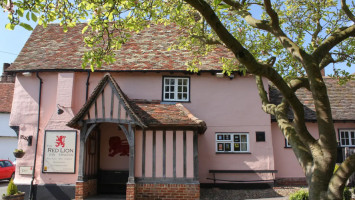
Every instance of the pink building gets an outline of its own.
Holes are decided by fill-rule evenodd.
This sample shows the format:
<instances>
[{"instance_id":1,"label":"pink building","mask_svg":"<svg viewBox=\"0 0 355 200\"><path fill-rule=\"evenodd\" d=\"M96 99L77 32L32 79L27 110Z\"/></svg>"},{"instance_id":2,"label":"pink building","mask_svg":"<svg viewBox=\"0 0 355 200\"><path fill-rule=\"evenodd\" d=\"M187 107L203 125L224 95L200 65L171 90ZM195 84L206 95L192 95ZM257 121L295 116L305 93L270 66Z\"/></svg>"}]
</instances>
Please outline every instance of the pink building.
<instances>
[{"instance_id":1,"label":"pink building","mask_svg":"<svg viewBox=\"0 0 355 200\"><path fill-rule=\"evenodd\" d=\"M115 63L92 72L81 69L81 57L84 51L81 32L82 24L64 33L59 25L51 24L45 29L36 27L20 54L7 71L17 73L10 125L17 128L19 135L25 138L32 136L32 144L21 138L17 146L26 152L23 158L17 159L16 182L23 191L37 199L81 199L98 194L125 194L127 199L199 199L200 185L239 182L248 183L261 182L272 183L277 182L304 181L304 176L291 149L287 144L272 117L261 110L261 104L253 75L215 76L222 71L219 57L230 55L220 47L203 59L199 74L186 72L185 62L191 59L189 52L181 50L166 51L181 32L173 26L167 27L156 25L135 35L116 52L117 56ZM345 107L333 110L340 138L339 142L340 146L354 146L355 119L354 108ZM342 101L338 103L340 89L333 90L335 105L353 105L355 92L347 93L352 86L353 81L341 89L347 95L341 96ZM307 109L310 130L316 131L315 117L311 105ZM278 92L270 88L270 97L272 101L278 101ZM301 93L307 102L306 92ZM330 79L329 84L335 85Z\"/></svg>"}]
</instances>

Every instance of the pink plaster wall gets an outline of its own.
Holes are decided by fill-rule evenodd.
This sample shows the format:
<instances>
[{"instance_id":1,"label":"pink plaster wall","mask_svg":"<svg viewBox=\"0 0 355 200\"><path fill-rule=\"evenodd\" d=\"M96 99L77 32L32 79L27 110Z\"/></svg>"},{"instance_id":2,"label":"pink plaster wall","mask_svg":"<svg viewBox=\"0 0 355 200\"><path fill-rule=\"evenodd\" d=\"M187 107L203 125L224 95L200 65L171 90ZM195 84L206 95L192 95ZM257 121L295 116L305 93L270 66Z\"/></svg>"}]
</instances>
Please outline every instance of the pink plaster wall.
<instances>
[{"instance_id":1,"label":"pink plaster wall","mask_svg":"<svg viewBox=\"0 0 355 200\"><path fill-rule=\"evenodd\" d=\"M191 102L182 104L187 108L197 117L207 122L208 128L204 135L199 135L199 176L201 182L208 182L207 178L211 176L208 172L209 169L274 169L273 149L271 135L270 117L262 111L254 79L252 76L242 77L237 76L232 80L217 77L203 72L202 75L191 75L191 83L190 96ZM187 76L182 73L140 73L111 73L123 91L132 99L160 100L162 93L162 76ZM18 75L15 88L15 98L22 97L23 99L14 101L14 106L11 124L22 124L20 128L27 128L26 134L34 134L37 114L36 104L38 93L38 80L34 77L25 77ZM215 136L215 132L249 132L250 146L250 154L215 154ZM44 80L43 104L43 116L40 124L47 124L56 109L56 91L58 79L58 73L40 73ZM85 102L85 93L87 73L75 73L73 82L74 88L68 93L72 95L72 106L73 114L77 113ZM90 77L89 96L105 73L93 72ZM266 131L266 142L255 142L255 131ZM167 166L166 177L172 177L172 157L167 156ZM172 134L167 133L167 155L172 153ZM188 176L193 176L191 172L193 168L192 155L188 150ZM151 174L151 161L147 156L146 176ZM73 174L70 178L63 179L63 183L73 183L77 175ZM187 144L188 148L192 149L192 133L187 136L191 139ZM43 139L40 138L39 149L43 147ZM151 137L147 133L147 142L151 142ZM25 118L22 113L23 110L28 111ZM22 159L26 162L31 163L30 159ZM147 144L147 152L152 152ZM136 171L140 167L136 163ZM178 163L179 175L181 167ZM40 166L42 161L38 158ZM109 164L106 160L101 162ZM160 166L160 160L156 160ZM179 151L178 156L182 157ZM44 125L41 130L45 129Z\"/></svg>"},{"instance_id":2,"label":"pink plaster wall","mask_svg":"<svg viewBox=\"0 0 355 200\"><path fill-rule=\"evenodd\" d=\"M277 178L285 178L304 177L304 173L297 160L291 148L285 148L285 141L284 137L282 133L275 122L272 123L273 143L274 149L275 165L275 169L279 171L276 175ZM307 127L309 131L313 136L313 137L318 138L318 128L316 123L307 123ZM355 128L355 123L334 123L335 128L337 137L338 139L338 128Z\"/></svg>"},{"instance_id":3,"label":"pink plaster wall","mask_svg":"<svg viewBox=\"0 0 355 200\"><path fill-rule=\"evenodd\" d=\"M69 130L71 129L64 125L74 116L71 110L71 100L73 84L73 73L39 73L39 76L43 79L42 92L41 113L40 130L38 140L37 154L36 155L37 159L36 164L34 184L54 183L58 184L75 183L77 175L75 174L50 174L42 173L43 148L44 142L44 134L45 130ZM17 159L15 182L19 184L29 184L31 180L31 175L19 175L19 166L33 166L37 128L38 107L39 81L34 73L31 77L25 77L20 74L16 77L14 97L13 105L10 122L10 125L15 126L20 125L20 135L29 136L33 136L33 146L27 146L27 141L23 140L19 140L18 146L23 149L26 153L24 157L20 159ZM60 104L65 112L59 117L57 113L57 104ZM76 157L78 160L78 155Z\"/></svg>"},{"instance_id":4,"label":"pink plaster wall","mask_svg":"<svg viewBox=\"0 0 355 200\"><path fill-rule=\"evenodd\" d=\"M102 123L100 126L100 137L101 135L100 142L100 164L99 168L103 170L128 170L129 166L129 156L121 156L118 154L112 157L108 156L109 154L109 141L110 137L114 137L117 136L121 138L121 140L127 140L125 134L120 129L119 131L117 125L112 123Z\"/></svg>"}]
</instances>

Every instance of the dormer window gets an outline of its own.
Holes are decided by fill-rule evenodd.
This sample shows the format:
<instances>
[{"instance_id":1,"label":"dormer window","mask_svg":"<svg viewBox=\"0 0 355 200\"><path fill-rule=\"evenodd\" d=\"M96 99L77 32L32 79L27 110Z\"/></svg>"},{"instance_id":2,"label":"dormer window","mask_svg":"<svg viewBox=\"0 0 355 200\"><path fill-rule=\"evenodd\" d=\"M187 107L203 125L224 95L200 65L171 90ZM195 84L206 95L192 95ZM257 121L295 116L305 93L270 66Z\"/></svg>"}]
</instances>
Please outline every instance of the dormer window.
<instances>
[{"instance_id":1,"label":"dormer window","mask_svg":"<svg viewBox=\"0 0 355 200\"><path fill-rule=\"evenodd\" d=\"M163 77L163 101L169 101L184 102L188 102L190 99L189 93L190 87L190 81L189 77Z\"/></svg>"}]
</instances>

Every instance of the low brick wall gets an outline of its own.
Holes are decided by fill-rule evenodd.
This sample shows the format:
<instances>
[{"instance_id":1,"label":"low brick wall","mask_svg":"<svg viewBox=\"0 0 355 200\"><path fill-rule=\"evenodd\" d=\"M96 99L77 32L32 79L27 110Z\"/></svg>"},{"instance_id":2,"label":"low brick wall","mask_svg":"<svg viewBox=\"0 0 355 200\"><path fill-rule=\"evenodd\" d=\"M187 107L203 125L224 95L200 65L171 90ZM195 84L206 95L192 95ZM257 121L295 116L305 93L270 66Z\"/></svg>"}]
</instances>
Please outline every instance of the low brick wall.
<instances>
[{"instance_id":1,"label":"low brick wall","mask_svg":"<svg viewBox=\"0 0 355 200\"><path fill-rule=\"evenodd\" d=\"M306 178L280 178L282 179L277 179L275 180L275 184L278 186L306 186L307 184Z\"/></svg>"},{"instance_id":2,"label":"low brick wall","mask_svg":"<svg viewBox=\"0 0 355 200\"><path fill-rule=\"evenodd\" d=\"M83 182L78 182L76 183L75 194L75 199L77 200L81 200L87 197L92 196L97 194L97 179L93 179Z\"/></svg>"},{"instance_id":3,"label":"low brick wall","mask_svg":"<svg viewBox=\"0 0 355 200\"><path fill-rule=\"evenodd\" d=\"M198 200L200 197L200 184L144 184L139 183L135 184L135 199L138 200L168 200L166 199L173 200L181 200L179 199L188 200ZM128 185L127 187L127 195L128 193ZM128 200L128 194L126 199Z\"/></svg>"}]
</instances>

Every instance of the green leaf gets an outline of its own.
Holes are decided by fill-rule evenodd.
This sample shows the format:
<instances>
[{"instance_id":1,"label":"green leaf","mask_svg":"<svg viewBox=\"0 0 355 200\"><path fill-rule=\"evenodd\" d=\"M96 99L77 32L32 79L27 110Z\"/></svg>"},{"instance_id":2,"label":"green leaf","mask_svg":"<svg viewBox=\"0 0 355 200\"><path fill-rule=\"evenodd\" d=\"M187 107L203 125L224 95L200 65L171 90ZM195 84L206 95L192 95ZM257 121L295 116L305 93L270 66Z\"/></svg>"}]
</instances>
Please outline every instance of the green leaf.
<instances>
[{"instance_id":1,"label":"green leaf","mask_svg":"<svg viewBox=\"0 0 355 200\"><path fill-rule=\"evenodd\" d=\"M84 34L88 28L88 26L85 26L82 30L82 34Z\"/></svg>"},{"instance_id":2,"label":"green leaf","mask_svg":"<svg viewBox=\"0 0 355 200\"><path fill-rule=\"evenodd\" d=\"M23 23L18 24L27 30L32 31L33 29L29 24Z\"/></svg>"},{"instance_id":3,"label":"green leaf","mask_svg":"<svg viewBox=\"0 0 355 200\"><path fill-rule=\"evenodd\" d=\"M30 19L29 13L30 14L31 13L27 12L26 17L26 18L29 22Z\"/></svg>"},{"instance_id":4,"label":"green leaf","mask_svg":"<svg viewBox=\"0 0 355 200\"><path fill-rule=\"evenodd\" d=\"M34 22L37 22L37 16L33 13L31 13L31 17Z\"/></svg>"},{"instance_id":5,"label":"green leaf","mask_svg":"<svg viewBox=\"0 0 355 200\"><path fill-rule=\"evenodd\" d=\"M9 23L5 25L5 28L9 30L14 30L15 25L10 23Z\"/></svg>"},{"instance_id":6,"label":"green leaf","mask_svg":"<svg viewBox=\"0 0 355 200\"><path fill-rule=\"evenodd\" d=\"M23 8L19 8L17 11L17 14L21 17L23 17L24 9Z\"/></svg>"}]
</instances>

